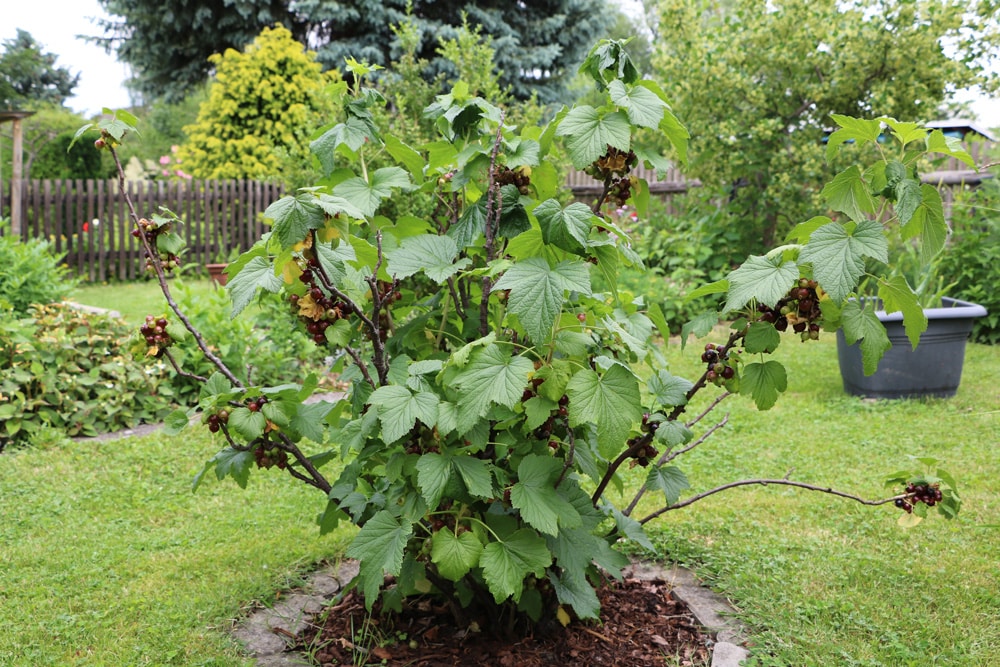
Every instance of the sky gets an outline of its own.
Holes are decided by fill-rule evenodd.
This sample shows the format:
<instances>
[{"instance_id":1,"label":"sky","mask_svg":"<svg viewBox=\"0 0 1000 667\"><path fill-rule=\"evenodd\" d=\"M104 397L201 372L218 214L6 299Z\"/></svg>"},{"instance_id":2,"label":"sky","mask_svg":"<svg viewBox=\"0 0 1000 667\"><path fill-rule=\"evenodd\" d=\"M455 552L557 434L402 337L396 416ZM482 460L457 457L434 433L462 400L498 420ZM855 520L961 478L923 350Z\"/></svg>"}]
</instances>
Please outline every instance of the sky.
<instances>
[{"instance_id":1,"label":"sky","mask_svg":"<svg viewBox=\"0 0 1000 667\"><path fill-rule=\"evenodd\" d=\"M78 39L77 35L97 35L99 31L92 18L106 16L96 0L6 0L0 10L0 40L15 38L17 28L25 29L42 45L44 51L58 55L57 65L67 67L74 73L80 73L80 80L74 96L68 100L67 106L88 116L99 113L102 107L118 108L128 106L130 102L129 95L121 84L128 76L127 69L99 47ZM979 124L987 128L1000 128L1000 98L985 99L978 96L972 105ZM629 12L641 12L641 0L615 0Z\"/></svg>"}]
</instances>

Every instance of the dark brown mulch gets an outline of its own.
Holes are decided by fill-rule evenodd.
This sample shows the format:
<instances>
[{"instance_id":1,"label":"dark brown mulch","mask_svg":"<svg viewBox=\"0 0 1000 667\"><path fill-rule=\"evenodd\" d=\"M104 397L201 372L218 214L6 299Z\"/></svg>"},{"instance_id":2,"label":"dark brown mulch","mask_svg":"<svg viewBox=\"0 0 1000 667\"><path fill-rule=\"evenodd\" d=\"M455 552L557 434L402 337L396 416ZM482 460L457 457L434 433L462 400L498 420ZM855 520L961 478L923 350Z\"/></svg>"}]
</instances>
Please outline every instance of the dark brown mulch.
<instances>
[{"instance_id":1,"label":"dark brown mulch","mask_svg":"<svg viewBox=\"0 0 1000 667\"><path fill-rule=\"evenodd\" d=\"M709 639L684 604L671 598L670 585L662 580L628 580L598 590L602 611L601 624L573 620L565 629L556 622L546 635L502 639L472 627L458 627L446 605L435 606L426 601L403 609L402 615L381 616L377 605L371 614L367 613L360 597L354 591L326 610L300 638L293 650L310 654L319 666L375 664L391 667L438 667L462 665L493 665L501 667L551 667L567 665L605 665L619 667L646 667L665 664L699 666L710 664Z\"/></svg>"}]
</instances>

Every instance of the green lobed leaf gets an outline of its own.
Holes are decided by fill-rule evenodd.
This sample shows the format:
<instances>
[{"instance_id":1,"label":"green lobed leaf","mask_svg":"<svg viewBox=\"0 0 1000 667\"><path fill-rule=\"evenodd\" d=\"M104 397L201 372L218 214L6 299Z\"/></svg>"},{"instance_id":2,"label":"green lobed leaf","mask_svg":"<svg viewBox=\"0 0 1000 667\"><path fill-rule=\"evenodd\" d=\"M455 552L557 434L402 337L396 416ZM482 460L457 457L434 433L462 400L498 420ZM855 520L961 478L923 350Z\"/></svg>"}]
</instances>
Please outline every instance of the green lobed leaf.
<instances>
[{"instance_id":1,"label":"green lobed leaf","mask_svg":"<svg viewBox=\"0 0 1000 667\"><path fill-rule=\"evenodd\" d=\"M865 375L871 375L877 370L878 362L891 345L884 326L877 317L873 307L868 304L863 305L857 301L849 301L842 310L842 324L847 344L854 344L860 341Z\"/></svg>"},{"instance_id":2,"label":"green lobed leaf","mask_svg":"<svg viewBox=\"0 0 1000 667\"><path fill-rule=\"evenodd\" d=\"M566 115L558 126L556 135L568 137L566 142L572 164L577 168L582 168L590 164L606 153L609 145L622 151L629 151L631 139L631 128L627 116L622 112L602 113L591 106L583 105L574 108Z\"/></svg>"},{"instance_id":3,"label":"green lobed leaf","mask_svg":"<svg viewBox=\"0 0 1000 667\"><path fill-rule=\"evenodd\" d=\"M186 411L178 409L173 411L165 418L163 431L165 435L170 436L178 435L182 431L189 425L189 418ZM11 405L10 407L15 407Z\"/></svg>"},{"instance_id":4,"label":"green lobed leaf","mask_svg":"<svg viewBox=\"0 0 1000 667\"><path fill-rule=\"evenodd\" d=\"M268 206L263 215L265 220L272 220L272 233L280 241L282 248L288 248L302 241L305 237L309 230L321 228L325 221L325 212L318 204L314 195L310 193L301 193L294 196L285 196Z\"/></svg>"},{"instance_id":5,"label":"green lobed leaf","mask_svg":"<svg viewBox=\"0 0 1000 667\"><path fill-rule=\"evenodd\" d=\"M683 350L686 345L689 337L692 333L697 337L702 337L710 333L719 322L719 314L715 311L706 311L699 314L682 326L681 337L681 346Z\"/></svg>"},{"instance_id":6,"label":"green lobed leaf","mask_svg":"<svg viewBox=\"0 0 1000 667\"><path fill-rule=\"evenodd\" d=\"M686 379L673 375L666 370L661 370L650 378L647 385L649 391L662 406L676 406L685 404L687 400L687 392L693 387L693 383Z\"/></svg>"},{"instance_id":7,"label":"green lobed leaf","mask_svg":"<svg viewBox=\"0 0 1000 667\"><path fill-rule=\"evenodd\" d=\"M756 362L745 365L743 371L740 390L740 394L749 394L753 399L758 409L767 410L775 404L779 394L787 389L787 376L784 366L777 361L771 360L762 363Z\"/></svg>"},{"instance_id":8,"label":"green lobed leaf","mask_svg":"<svg viewBox=\"0 0 1000 667\"><path fill-rule=\"evenodd\" d=\"M654 129L658 128L668 104L650 90L640 85L628 87L620 80L614 80L609 83L609 94L613 103L625 109L629 120L634 125Z\"/></svg>"},{"instance_id":9,"label":"green lobed leaf","mask_svg":"<svg viewBox=\"0 0 1000 667\"><path fill-rule=\"evenodd\" d=\"M843 301L855 288L858 281L865 271L864 257L871 257L882 262L888 262L888 242L880 223L873 220L866 220L851 226L835 222L827 224L813 232L809 241L800 252L799 261L812 264L814 277L835 302Z\"/></svg>"},{"instance_id":10,"label":"green lobed leaf","mask_svg":"<svg viewBox=\"0 0 1000 667\"><path fill-rule=\"evenodd\" d=\"M664 493L666 505L670 506L678 502L680 493L686 489L690 488L690 484L685 474L675 466L650 466L645 483L645 488L652 491L660 491Z\"/></svg>"},{"instance_id":11,"label":"green lobed leaf","mask_svg":"<svg viewBox=\"0 0 1000 667\"><path fill-rule=\"evenodd\" d=\"M227 424L228 428L236 433L241 437L247 440L253 440L260 437L263 433L266 426L266 420L263 414L259 412L253 412L245 407L240 407L232 410Z\"/></svg>"},{"instance_id":12,"label":"green lobed leaf","mask_svg":"<svg viewBox=\"0 0 1000 667\"><path fill-rule=\"evenodd\" d=\"M478 417L484 415L491 405L498 404L511 408L519 401L528 380L528 374L534 370L534 363L524 356L512 356L507 348L494 343L490 344L473 352L467 365L453 380L453 384L461 393L459 405L472 411Z\"/></svg>"},{"instance_id":13,"label":"green lobed leaf","mask_svg":"<svg viewBox=\"0 0 1000 667\"><path fill-rule=\"evenodd\" d=\"M573 202L564 208L556 199L549 199L538 205L534 210L534 214L538 220L543 239L547 244L551 244L570 252L580 252L586 248L591 227L595 217L591 209L581 202Z\"/></svg>"},{"instance_id":14,"label":"green lobed leaf","mask_svg":"<svg viewBox=\"0 0 1000 667\"><path fill-rule=\"evenodd\" d=\"M340 147L344 146L355 153L363 146L366 140L375 138L370 123L356 117L349 117L346 122L337 124L312 141L309 145L310 150L318 159L323 170L324 177L329 176L335 168L335 155Z\"/></svg>"},{"instance_id":15,"label":"green lobed leaf","mask_svg":"<svg viewBox=\"0 0 1000 667\"><path fill-rule=\"evenodd\" d=\"M226 287L232 302L231 318L240 314L252 300L259 288L269 292L276 293L282 288L283 284L281 277L275 275L273 266L264 256L254 256L243 266L235 276L231 275Z\"/></svg>"},{"instance_id":16,"label":"green lobed leaf","mask_svg":"<svg viewBox=\"0 0 1000 667\"><path fill-rule=\"evenodd\" d=\"M415 465L418 474L417 482L427 506L433 510L437 508L441 497L451 478L452 467L449 459L438 453L431 452L422 454Z\"/></svg>"},{"instance_id":17,"label":"green lobed leaf","mask_svg":"<svg viewBox=\"0 0 1000 667\"><path fill-rule=\"evenodd\" d=\"M877 142L882 130L881 120L874 120L860 119L838 114L831 114L831 118L839 125L839 129L830 134L827 140L826 160L832 160L841 144L853 140L860 144Z\"/></svg>"},{"instance_id":18,"label":"green lobed leaf","mask_svg":"<svg viewBox=\"0 0 1000 667\"><path fill-rule=\"evenodd\" d=\"M373 216L383 201L391 196L394 189L402 189L406 191L412 189L412 184L408 173L400 167L383 167L369 174L369 180L359 177L348 179L340 183L334 187L334 194L343 197L360 210L367 216Z\"/></svg>"},{"instance_id":19,"label":"green lobed leaf","mask_svg":"<svg viewBox=\"0 0 1000 667\"><path fill-rule=\"evenodd\" d=\"M901 235L904 240L919 238L920 242L920 253L921 261L928 264L944 247L950 230L945 219L942 200L940 194L936 188L929 184L925 184L920 187L921 200L911 216L901 229Z\"/></svg>"},{"instance_id":20,"label":"green lobed leaf","mask_svg":"<svg viewBox=\"0 0 1000 667\"><path fill-rule=\"evenodd\" d=\"M554 482L561 472L563 465L561 461L548 456L530 454L521 461L518 467L518 482L513 485L510 496L512 505L519 510L523 519L530 525L541 532L554 536L558 535L560 527L573 528L581 525L581 519L575 508L558 494L554 486Z\"/></svg>"},{"instance_id":21,"label":"green lobed leaf","mask_svg":"<svg viewBox=\"0 0 1000 667\"><path fill-rule=\"evenodd\" d=\"M506 271L494 285L494 290L510 290L508 309L517 316L531 340L538 345L550 341L553 326L565 300L565 291L570 290L589 295L591 291L588 264L578 259L565 260L550 268L548 261L540 257L530 257L519 262Z\"/></svg>"},{"instance_id":22,"label":"green lobed leaf","mask_svg":"<svg viewBox=\"0 0 1000 667\"><path fill-rule=\"evenodd\" d=\"M577 616L583 619L598 619L600 615L600 604L596 592L582 571L574 570L568 570L558 576L554 576L550 580L560 603L569 605Z\"/></svg>"},{"instance_id":23,"label":"green lobed leaf","mask_svg":"<svg viewBox=\"0 0 1000 667\"><path fill-rule=\"evenodd\" d=\"M459 455L451 459L452 468L457 472L471 495L486 499L491 498L494 493L490 465L487 461L467 455Z\"/></svg>"},{"instance_id":24,"label":"green lobed leaf","mask_svg":"<svg viewBox=\"0 0 1000 667\"><path fill-rule=\"evenodd\" d=\"M875 210L875 204L865 182L860 167L853 165L839 174L829 183L824 187L821 193L833 209L847 214L853 221L860 222L867 219L866 214L873 214Z\"/></svg>"},{"instance_id":25,"label":"green lobed leaf","mask_svg":"<svg viewBox=\"0 0 1000 667\"><path fill-rule=\"evenodd\" d=\"M883 279L879 280L879 289L878 294L883 303L883 308L887 313L902 312L904 328L913 348L917 347L921 334L927 329L928 321L925 313L919 302L918 297L910 287L903 276L894 276L887 280Z\"/></svg>"},{"instance_id":26,"label":"green lobed leaf","mask_svg":"<svg viewBox=\"0 0 1000 667\"><path fill-rule=\"evenodd\" d=\"M642 415L641 398L637 379L630 371L615 363L602 376L586 367L573 375L566 388L569 399L569 417L572 428L587 423L596 424L598 440L602 455L609 458L623 445L634 423L638 422Z\"/></svg>"},{"instance_id":27,"label":"green lobed leaf","mask_svg":"<svg viewBox=\"0 0 1000 667\"><path fill-rule=\"evenodd\" d=\"M926 138L926 147L928 152L932 152L941 153L957 159L961 161L974 170L978 168L975 161L964 147L959 139L954 137L946 137L941 130L932 130Z\"/></svg>"},{"instance_id":28,"label":"green lobed leaf","mask_svg":"<svg viewBox=\"0 0 1000 667\"><path fill-rule=\"evenodd\" d=\"M368 399L368 403L379 407L379 419L382 426L383 440L387 443L393 442L404 436L411 430L418 419L428 427L433 427L437 422L439 397L431 392L413 392L405 386L395 385L386 385L376 389Z\"/></svg>"},{"instance_id":29,"label":"green lobed leaf","mask_svg":"<svg viewBox=\"0 0 1000 667\"><path fill-rule=\"evenodd\" d=\"M915 212L922 203L922 190L920 182L915 179L909 178L904 178L894 185L893 187L896 200L895 205L895 211L901 224L905 226L911 219Z\"/></svg>"},{"instance_id":30,"label":"green lobed leaf","mask_svg":"<svg viewBox=\"0 0 1000 667\"><path fill-rule=\"evenodd\" d=\"M239 486L245 489L247 485L251 469L255 463L254 454L250 451L242 451L228 447L218 453L213 459L217 479L222 480L227 476L232 476Z\"/></svg>"},{"instance_id":31,"label":"green lobed leaf","mask_svg":"<svg viewBox=\"0 0 1000 667\"><path fill-rule=\"evenodd\" d=\"M398 248L386 253L389 273L400 280L422 271L438 284L442 284L450 277L471 263L470 258L463 258L455 262L458 251L455 241L451 237L429 234L405 238Z\"/></svg>"},{"instance_id":32,"label":"green lobed leaf","mask_svg":"<svg viewBox=\"0 0 1000 667\"><path fill-rule=\"evenodd\" d=\"M401 525L387 510L381 510L366 522L347 549L345 555L360 561L360 576L367 608L371 608L384 581L385 573L394 576L400 573L405 545L412 533L411 524Z\"/></svg>"},{"instance_id":33,"label":"green lobed leaf","mask_svg":"<svg viewBox=\"0 0 1000 667\"><path fill-rule=\"evenodd\" d=\"M519 600L523 589L523 580L531 574L541 578L552 561L552 556L544 539L531 529L523 528L513 532L502 541L492 542L485 547L480 558L480 565L483 570L483 577L497 604L508 598Z\"/></svg>"},{"instance_id":34,"label":"green lobed leaf","mask_svg":"<svg viewBox=\"0 0 1000 667\"><path fill-rule=\"evenodd\" d=\"M725 308L727 312L739 309L752 300L771 306L784 296L799 277L799 268L793 261L786 261L779 257L775 258L752 255L741 266L728 274L729 289L727 302Z\"/></svg>"},{"instance_id":35,"label":"green lobed leaf","mask_svg":"<svg viewBox=\"0 0 1000 667\"><path fill-rule=\"evenodd\" d=\"M435 564L440 575L451 581L458 581L479 564L479 560L484 548L478 538L471 532L464 532L458 535L446 528L434 533L432 540L431 561Z\"/></svg>"},{"instance_id":36,"label":"green lobed leaf","mask_svg":"<svg viewBox=\"0 0 1000 667\"><path fill-rule=\"evenodd\" d=\"M426 161L420 153L400 140L395 135L389 134L384 139L385 147L387 151L399 164L403 165L406 169L417 182L422 181L424 177L423 171L426 165Z\"/></svg>"},{"instance_id":37,"label":"green lobed leaf","mask_svg":"<svg viewBox=\"0 0 1000 667\"><path fill-rule=\"evenodd\" d=\"M770 353L774 351L780 343L780 334L771 323L759 321L751 323L744 338L744 344L746 351L752 354L765 353Z\"/></svg>"}]
</instances>

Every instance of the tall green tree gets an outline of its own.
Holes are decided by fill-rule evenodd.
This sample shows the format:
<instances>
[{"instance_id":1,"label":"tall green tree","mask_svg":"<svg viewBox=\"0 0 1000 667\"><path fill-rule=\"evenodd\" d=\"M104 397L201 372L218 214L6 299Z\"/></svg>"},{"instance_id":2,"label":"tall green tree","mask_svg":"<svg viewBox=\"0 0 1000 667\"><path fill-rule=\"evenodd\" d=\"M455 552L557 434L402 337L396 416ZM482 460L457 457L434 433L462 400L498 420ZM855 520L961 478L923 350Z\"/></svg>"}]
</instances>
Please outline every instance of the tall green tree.
<instances>
[{"instance_id":1,"label":"tall green tree","mask_svg":"<svg viewBox=\"0 0 1000 667\"><path fill-rule=\"evenodd\" d=\"M151 97L166 95L175 99L206 78L211 68L208 57L227 48L242 48L264 27L280 22L318 54L318 59L327 69L342 68L346 56L385 66L403 51L391 28L411 15L418 28L418 55L429 62L425 75L430 79L450 66L436 53L441 40L454 39L466 16L471 27L481 26L484 34L492 37L502 84L523 100L536 93L543 102L559 100L588 47L602 31L607 17L606 0L540 0L512 3L505 0L215 0L208 2L181 0L165 5L157 0L99 0L113 18L100 24L105 34L97 39L136 71L135 88Z\"/></svg>"},{"instance_id":2,"label":"tall green tree","mask_svg":"<svg viewBox=\"0 0 1000 667\"><path fill-rule=\"evenodd\" d=\"M0 55L0 109L31 108L41 104L53 103L61 106L72 93L79 80L79 74L72 74L68 68L56 66L57 55L43 51L43 47L27 31L18 29L15 38L3 41L3 51Z\"/></svg>"},{"instance_id":3,"label":"tall green tree","mask_svg":"<svg viewBox=\"0 0 1000 667\"><path fill-rule=\"evenodd\" d=\"M212 69L209 57L231 48L239 50L251 43L264 27L280 23L290 28L298 38L305 34L291 14L288 0L175 0L166 3L155 0L98 0L111 19L97 21L104 35L90 38L132 68L134 75L128 86L151 101L162 97L171 102L178 102L207 80Z\"/></svg>"},{"instance_id":4,"label":"tall green tree","mask_svg":"<svg viewBox=\"0 0 1000 667\"><path fill-rule=\"evenodd\" d=\"M995 91L999 81L988 71L1000 51L997 2L960 0L775 0L764 5L758 0L662 0L645 4L653 11L656 77L691 132L690 174L711 187L725 188L732 204L732 223L739 226L750 250L768 246L818 202L819 186L830 173L823 157L823 137L832 124L830 113L867 117L886 115L898 118L934 120L937 109L954 90L975 86Z\"/></svg>"},{"instance_id":5,"label":"tall green tree","mask_svg":"<svg viewBox=\"0 0 1000 667\"><path fill-rule=\"evenodd\" d=\"M243 52L232 49L209 58L216 71L206 101L200 106L197 122L185 128L190 140L181 147L180 157L188 174L204 178L264 178L281 176L282 155L299 162L308 154L309 135L335 107L325 89L332 76L323 75L313 53L307 51L284 27L265 28Z\"/></svg>"}]
</instances>

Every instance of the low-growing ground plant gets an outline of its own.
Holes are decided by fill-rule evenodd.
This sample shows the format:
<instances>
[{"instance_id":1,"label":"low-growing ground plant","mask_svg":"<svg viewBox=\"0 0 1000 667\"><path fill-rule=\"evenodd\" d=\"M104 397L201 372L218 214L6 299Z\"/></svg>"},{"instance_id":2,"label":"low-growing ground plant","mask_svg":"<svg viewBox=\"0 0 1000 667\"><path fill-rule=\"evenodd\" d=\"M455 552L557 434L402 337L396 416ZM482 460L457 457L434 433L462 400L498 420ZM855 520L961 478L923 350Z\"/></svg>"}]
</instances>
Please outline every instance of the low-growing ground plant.
<instances>
[{"instance_id":1,"label":"low-growing ground plant","mask_svg":"<svg viewBox=\"0 0 1000 667\"><path fill-rule=\"evenodd\" d=\"M248 383L217 354L172 297L164 260L180 251L175 218L132 218L172 311L148 342L151 357L171 359L177 346L197 346L214 369L196 376L201 385L198 407L170 415L169 432L178 434L196 414L222 445L194 482L231 477L244 488L252 471L275 468L322 493L321 532L348 521L361 528L345 553L361 562L356 584L370 606L380 597L390 609L412 594L438 594L450 601L456 615L482 614L495 631L600 615L595 586L620 574L628 559L618 550L622 539L652 549L642 527L659 516L727 489L756 483L821 491L869 505L896 504L906 524L915 524L933 508L951 519L961 504L952 478L928 458L888 478L889 496L871 500L821 484L784 478L735 480L684 498L689 483L680 462L727 421L710 419L713 408L737 394L768 410L787 387L784 367L769 357L789 329L803 344L841 326L861 346L871 371L889 343L871 303L854 300L861 279L876 285L887 310L901 310L914 341L926 322L906 280L867 273L868 261L888 262L889 235L917 239L930 258L944 242L944 220L937 191L920 183L912 165L927 151L969 157L939 133L888 118L861 120L838 116L828 145L831 156L846 142L876 146L880 160L845 170L823 191L834 217L818 216L797 226L787 244L747 261L694 296L722 295L723 306L695 319L683 332L705 333L724 318L732 322L727 341L700 349L703 373L691 380L671 374L655 341L669 333L660 308L619 294L617 278L623 267L642 265L623 230L602 213L608 204L644 206L649 189L629 173L640 161L663 167L663 157L642 152L631 140L640 129L662 132L683 161L689 137L655 82L640 78L620 43L605 41L593 49L583 66L604 96L604 104L564 109L546 126L512 127L501 110L460 83L425 110L441 135L429 145L411 146L373 123L373 109L385 99L365 83L370 68L350 60L352 87L345 118L312 143L325 172L321 182L275 201L265 212L272 230L229 268L233 316L266 292L283 297L322 355L332 356L350 390L336 402L310 402L317 380L266 387ZM560 203L552 147L560 142L575 167L586 169L605 185L593 205ZM381 205L397 197L429 195L438 203L430 218L380 216ZM136 123L120 111L96 123L111 154ZM608 490L624 491L622 473L636 466L649 471L629 502L616 506ZM717 393L707 410L688 415L687 402L700 391ZM370 169L375 156L389 155L397 164ZM608 287L596 292L595 275Z\"/></svg>"}]
</instances>

